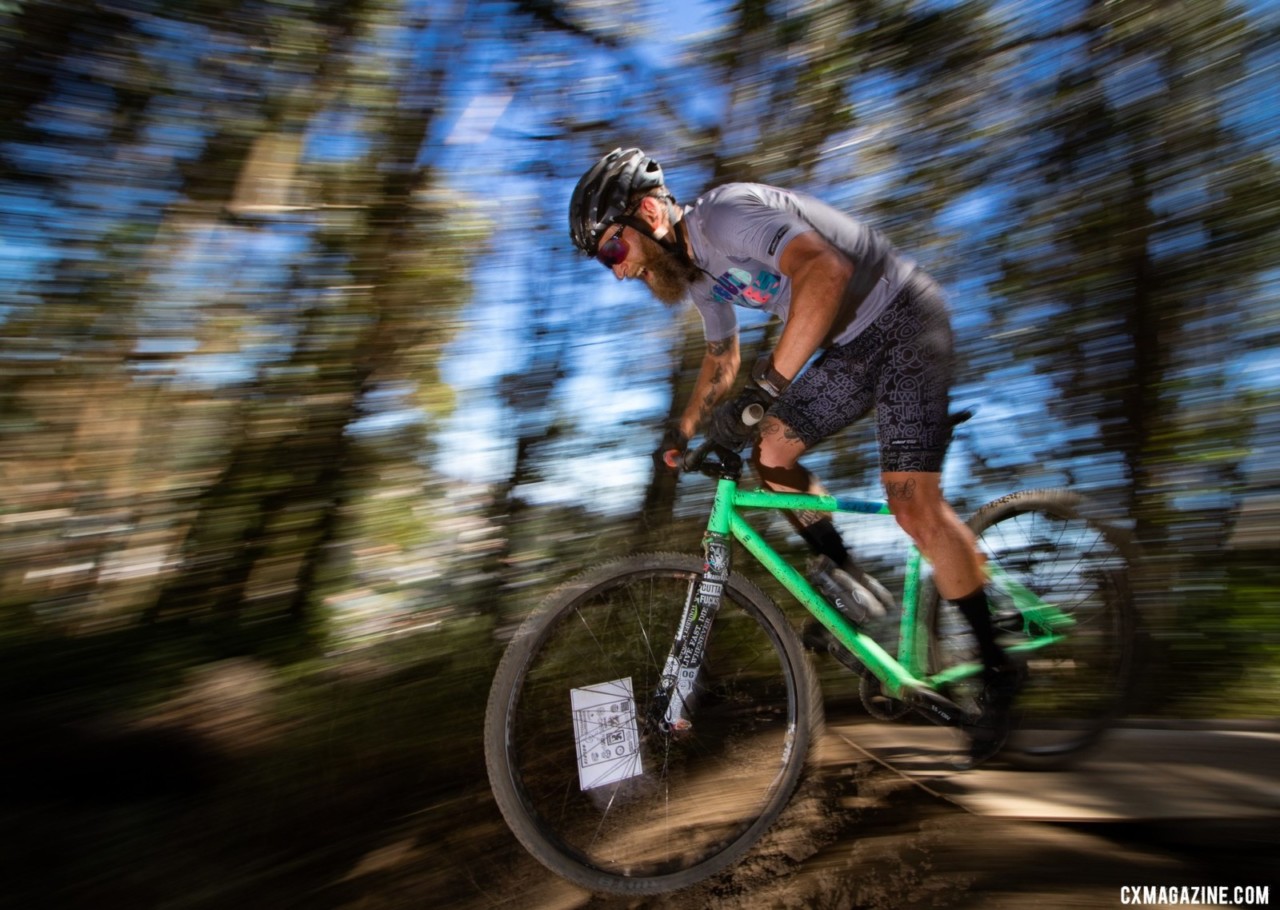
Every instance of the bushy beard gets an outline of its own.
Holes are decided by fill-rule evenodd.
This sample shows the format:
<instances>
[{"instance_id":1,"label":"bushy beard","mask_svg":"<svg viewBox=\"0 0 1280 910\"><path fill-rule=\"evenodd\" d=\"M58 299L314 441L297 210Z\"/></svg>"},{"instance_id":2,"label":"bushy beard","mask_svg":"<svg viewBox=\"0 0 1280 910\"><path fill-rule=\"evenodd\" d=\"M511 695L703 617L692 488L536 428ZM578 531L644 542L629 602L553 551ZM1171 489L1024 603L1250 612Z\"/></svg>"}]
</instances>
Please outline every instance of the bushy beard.
<instances>
[{"instance_id":1,"label":"bushy beard","mask_svg":"<svg viewBox=\"0 0 1280 910\"><path fill-rule=\"evenodd\" d=\"M647 236L640 234L639 240L644 256L647 285L657 299L668 306L679 304L685 299L692 284L702 277L702 272L693 263L671 251Z\"/></svg>"}]
</instances>

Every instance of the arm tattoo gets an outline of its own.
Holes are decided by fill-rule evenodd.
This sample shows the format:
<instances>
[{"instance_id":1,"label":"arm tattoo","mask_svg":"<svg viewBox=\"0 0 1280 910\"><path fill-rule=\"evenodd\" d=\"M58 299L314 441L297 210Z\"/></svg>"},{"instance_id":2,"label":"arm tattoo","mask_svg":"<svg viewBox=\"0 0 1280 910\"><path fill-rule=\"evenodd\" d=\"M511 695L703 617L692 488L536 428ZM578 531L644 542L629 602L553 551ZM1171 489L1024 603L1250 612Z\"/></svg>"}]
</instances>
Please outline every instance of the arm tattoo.
<instances>
[{"instance_id":1,"label":"arm tattoo","mask_svg":"<svg viewBox=\"0 0 1280 910\"><path fill-rule=\"evenodd\" d=\"M709 417L720 397L720 386L723 379L723 367L717 367L712 377L709 385L702 399L698 405L698 418L700 423L705 421Z\"/></svg>"},{"instance_id":2,"label":"arm tattoo","mask_svg":"<svg viewBox=\"0 0 1280 910\"><path fill-rule=\"evenodd\" d=\"M727 340L706 342L706 356L714 361L709 376L706 372L708 362L704 360L703 371L698 380L699 387L705 383L703 395L696 403L696 421L700 424L704 423L711 414L716 404L734 380L735 374L724 359L735 350L736 336L732 336Z\"/></svg>"},{"instance_id":3,"label":"arm tattoo","mask_svg":"<svg viewBox=\"0 0 1280 910\"><path fill-rule=\"evenodd\" d=\"M886 490L889 500L908 500L913 499L916 483L913 479L900 482L892 482L886 484Z\"/></svg>"},{"instance_id":4,"label":"arm tattoo","mask_svg":"<svg viewBox=\"0 0 1280 910\"><path fill-rule=\"evenodd\" d=\"M712 412L717 399L713 389L707 393L699 404L698 409L698 422L701 424L705 422Z\"/></svg>"},{"instance_id":5,"label":"arm tattoo","mask_svg":"<svg viewBox=\"0 0 1280 910\"><path fill-rule=\"evenodd\" d=\"M709 416L722 393L723 387L732 382L733 376L729 374L724 363L717 362L709 380L709 385L703 399L699 404L699 421L704 421ZM730 346L728 342L712 342L707 345L709 355L719 357L728 351Z\"/></svg>"}]
</instances>

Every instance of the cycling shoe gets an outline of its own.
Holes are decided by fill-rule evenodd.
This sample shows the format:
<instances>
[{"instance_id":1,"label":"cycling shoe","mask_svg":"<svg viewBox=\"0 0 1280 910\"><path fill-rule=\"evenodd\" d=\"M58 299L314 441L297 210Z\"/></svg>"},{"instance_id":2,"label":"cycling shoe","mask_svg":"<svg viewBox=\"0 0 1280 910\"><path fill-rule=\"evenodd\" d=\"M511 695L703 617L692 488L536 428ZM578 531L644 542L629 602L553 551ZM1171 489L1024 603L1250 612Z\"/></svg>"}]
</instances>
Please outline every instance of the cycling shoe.
<instances>
[{"instance_id":1,"label":"cycling shoe","mask_svg":"<svg viewBox=\"0 0 1280 910\"><path fill-rule=\"evenodd\" d=\"M973 767L994 757L1006 744L1011 728L1014 702L1026 682L1027 670L1022 664L1011 662L1002 667L986 669L983 674L983 687L978 699L978 714L967 730L970 737L968 767Z\"/></svg>"}]
</instances>

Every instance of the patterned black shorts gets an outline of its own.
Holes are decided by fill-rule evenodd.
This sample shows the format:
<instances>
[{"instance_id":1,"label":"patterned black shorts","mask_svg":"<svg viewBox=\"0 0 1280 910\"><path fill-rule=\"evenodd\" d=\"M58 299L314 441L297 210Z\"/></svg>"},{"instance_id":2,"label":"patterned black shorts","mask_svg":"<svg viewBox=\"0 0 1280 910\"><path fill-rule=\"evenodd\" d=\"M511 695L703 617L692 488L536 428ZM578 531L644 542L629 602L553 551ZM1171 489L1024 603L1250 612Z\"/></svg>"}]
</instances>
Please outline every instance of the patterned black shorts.
<instances>
[{"instance_id":1,"label":"patterned black shorts","mask_svg":"<svg viewBox=\"0 0 1280 910\"><path fill-rule=\"evenodd\" d=\"M935 282L924 273L917 271L873 324L848 344L830 348L785 392L769 413L797 433L808 448L868 414L875 407L882 472L940 472L950 435L949 393L954 371L953 337L945 297Z\"/></svg>"}]
</instances>

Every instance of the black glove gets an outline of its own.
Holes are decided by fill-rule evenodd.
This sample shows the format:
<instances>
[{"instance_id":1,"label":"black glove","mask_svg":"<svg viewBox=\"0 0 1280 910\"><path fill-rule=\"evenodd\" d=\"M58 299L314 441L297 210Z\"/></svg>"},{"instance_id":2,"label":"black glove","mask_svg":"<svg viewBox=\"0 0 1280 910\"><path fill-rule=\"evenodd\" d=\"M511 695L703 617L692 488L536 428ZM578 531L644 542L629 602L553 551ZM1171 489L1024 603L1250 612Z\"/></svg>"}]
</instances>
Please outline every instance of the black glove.
<instances>
[{"instance_id":1,"label":"black glove","mask_svg":"<svg viewBox=\"0 0 1280 910\"><path fill-rule=\"evenodd\" d=\"M666 471L678 474L681 461L687 449L688 439L674 422L668 424L659 446L652 455L656 468L660 471Z\"/></svg>"},{"instance_id":2,"label":"black glove","mask_svg":"<svg viewBox=\"0 0 1280 910\"><path fill-rule=\"evenodd\" d=\"M744 448L752 438L755 432L755 425L772 404L775 399L763 389L755 385L748 385L737 396L716 408L712 415L712 420L707 432L708 437L719 445L737 452ZM761 411L750 427L743 422L743 415L754 405L760 406Z\"/></svg>"}]
</instances>

